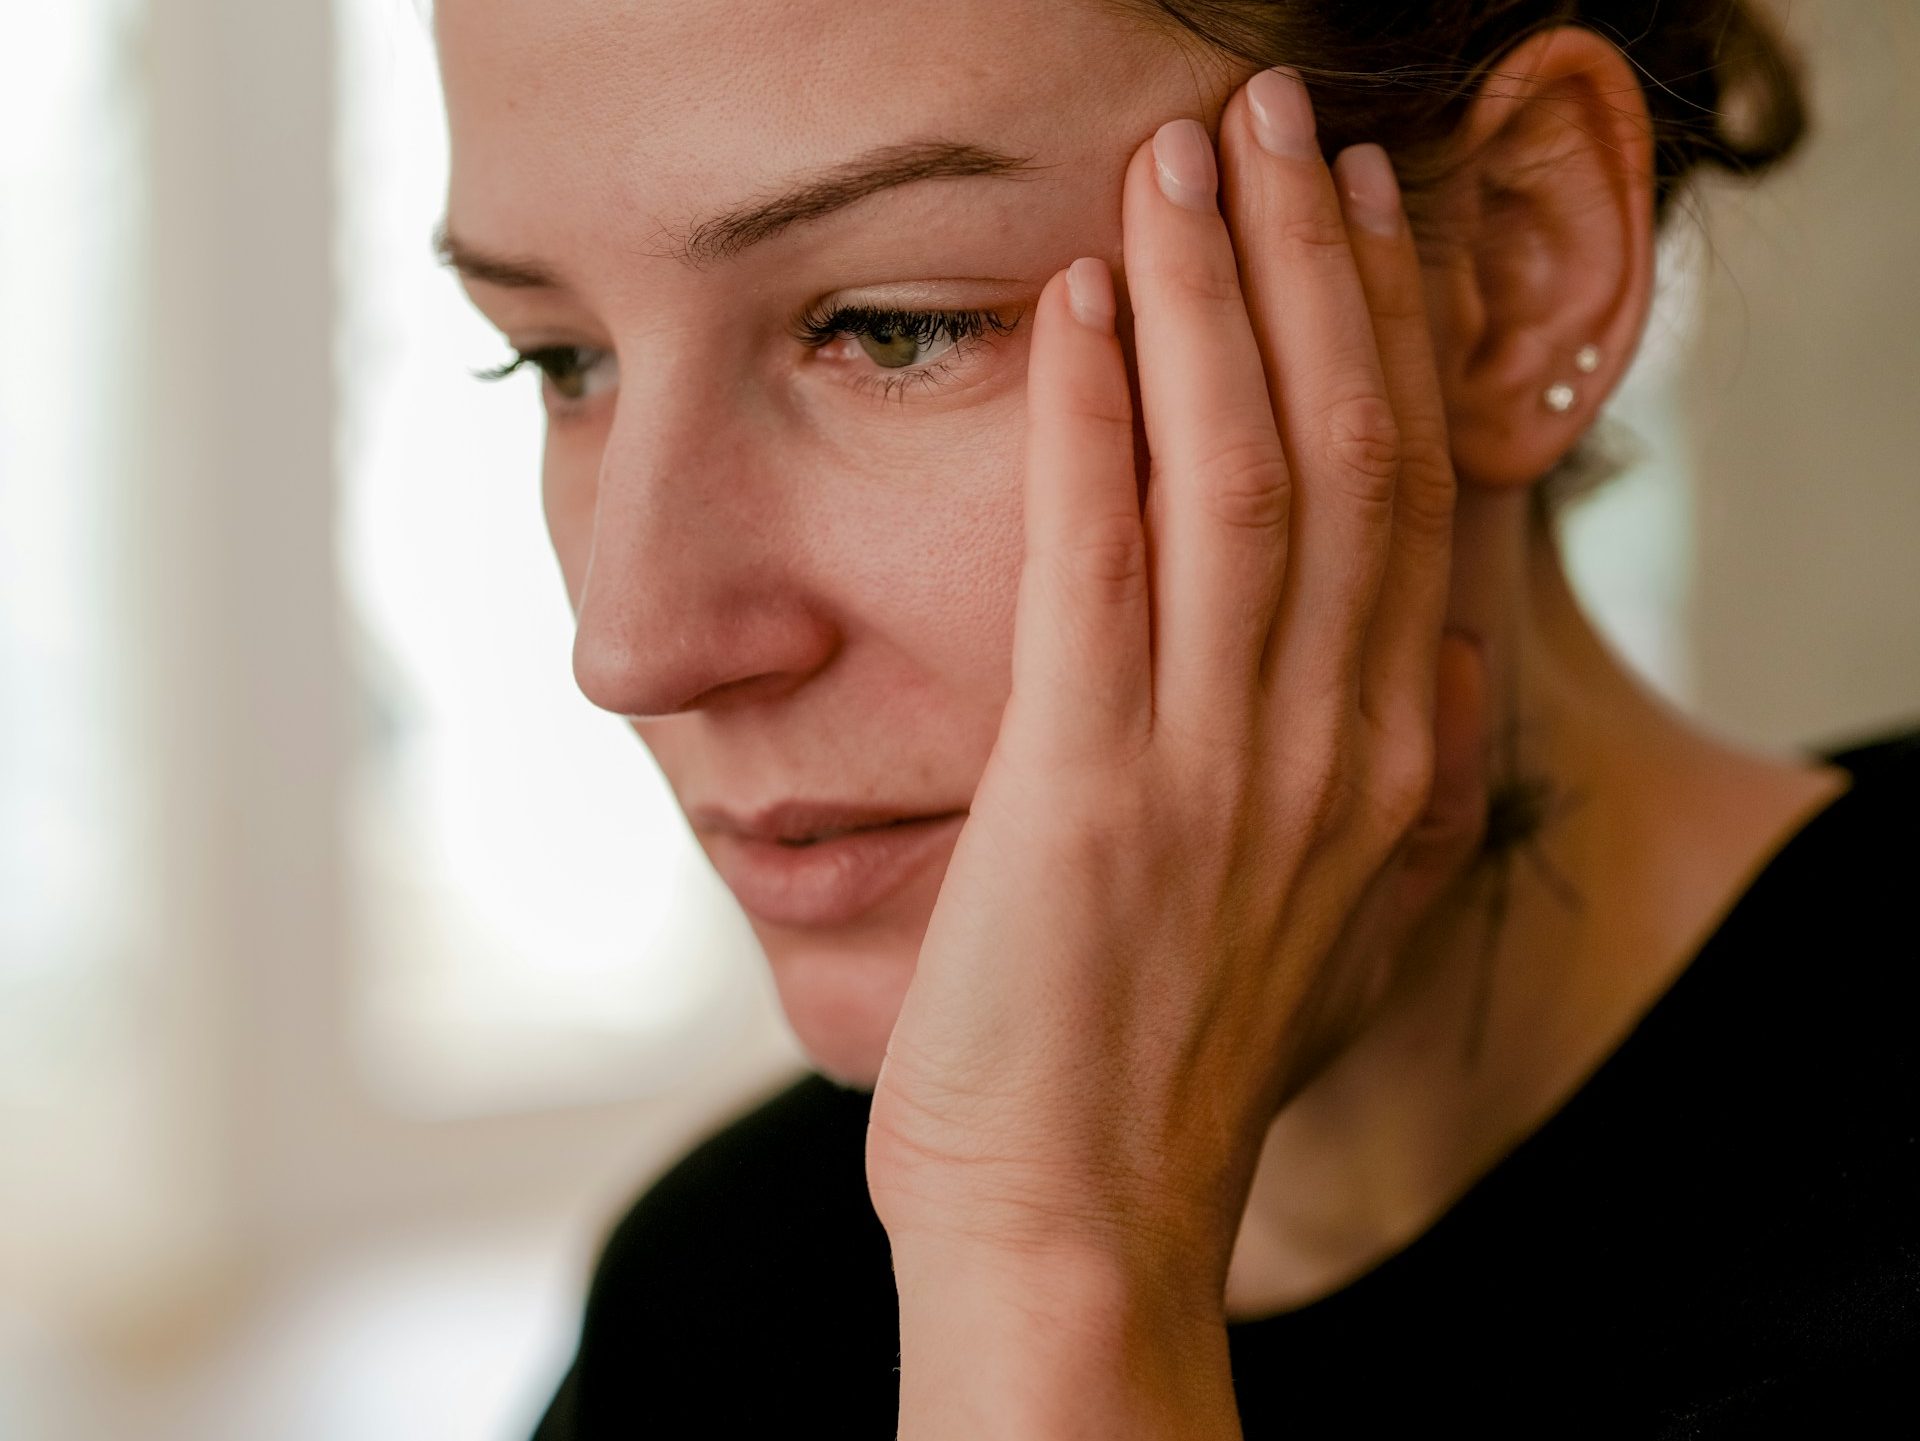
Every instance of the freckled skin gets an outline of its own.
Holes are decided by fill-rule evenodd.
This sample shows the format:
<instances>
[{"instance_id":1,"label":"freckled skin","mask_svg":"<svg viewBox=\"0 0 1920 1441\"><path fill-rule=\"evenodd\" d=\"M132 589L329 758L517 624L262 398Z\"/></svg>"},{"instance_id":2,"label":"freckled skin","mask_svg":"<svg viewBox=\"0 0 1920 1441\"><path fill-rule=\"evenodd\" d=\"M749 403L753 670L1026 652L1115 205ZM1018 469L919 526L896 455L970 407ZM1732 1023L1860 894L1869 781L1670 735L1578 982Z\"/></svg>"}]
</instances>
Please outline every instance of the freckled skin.
<instances>
[{"instance_id":1,"label":"freckled skin","mask_svg":"<svg viewBox=\"0 0 1920 1441\"><path fill-rule=\"evenodd\" d=\"M1128 155L1168 115L1208 103L1168 39L1105 7L1036 0L908 5L662 1L635 6L566 0L443 0L436 17L452 139L449 229L478 250L535 259L567 280L564 295L471 285L475 300L513 343L594 345L618 353L617 391L551 425L543 485L546 519L579 625L575 671L592 702L629 717L682 802L750 807L784 796L874 799L936 810L965 805L991 748L1008 691L1014 601L1020 566L1026 316L1048 275L1084 253L1121 261L1120 187ZM857 924L826 935L755 924L792 1025L814 1060L841 1078L872 1084L942 876L938 863ZM910 185L696 273L664 255L660 241L710 214L878 144L931 135L994 146L1046 167L1022 179L967 178ZM989 308L1022 324L1007 337L985 336L945 386L883 400L847 384L850 360L821 365L787 334L787 320L824 297L886 302L911 285L925 309Z\"/></svg>"}]
</instances>

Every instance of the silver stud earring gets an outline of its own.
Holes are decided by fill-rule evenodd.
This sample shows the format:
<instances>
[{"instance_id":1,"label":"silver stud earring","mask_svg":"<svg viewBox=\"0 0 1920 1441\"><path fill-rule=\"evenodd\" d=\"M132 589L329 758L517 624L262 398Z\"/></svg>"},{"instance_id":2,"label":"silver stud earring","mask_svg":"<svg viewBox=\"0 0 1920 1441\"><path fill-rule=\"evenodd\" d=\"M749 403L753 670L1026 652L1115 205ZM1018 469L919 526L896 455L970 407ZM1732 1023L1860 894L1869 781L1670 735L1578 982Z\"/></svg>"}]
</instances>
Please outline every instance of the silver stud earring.
<instances>
[{"instance_id":1,"label":"silver stud earring","mask_svg":"<svg viewBox=\"0 0 1920 1441\"><path fill-rule=\"evenodd\" d=\"M1563 380L1548 387L1543 394L1543 401L1548 408L1557 413L1564 413L1572 407L1576 398L1576 391L1573 385ZM1596 346L1587 343L1575 354L1574 363L1576 369L1585 374L1591 374L1597 369L1600 361L1600 352Z\"/></svg>"}]
</instances>

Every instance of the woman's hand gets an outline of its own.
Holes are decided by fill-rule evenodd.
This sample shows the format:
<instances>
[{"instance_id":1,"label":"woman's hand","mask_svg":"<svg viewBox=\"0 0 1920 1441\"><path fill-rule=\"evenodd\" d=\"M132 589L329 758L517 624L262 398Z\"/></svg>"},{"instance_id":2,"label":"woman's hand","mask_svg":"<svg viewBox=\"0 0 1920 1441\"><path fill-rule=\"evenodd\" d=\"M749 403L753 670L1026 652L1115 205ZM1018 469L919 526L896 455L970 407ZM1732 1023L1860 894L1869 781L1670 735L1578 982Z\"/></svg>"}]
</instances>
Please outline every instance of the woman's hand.
<instances>
[{"instance_id":1,"label":"woman's hand","mask_svg":"<svg viewBox=\"0 0 1920 1441\"><path fill-rule=\"evenodd\" d=\"M895 1250L903 1317L903 1431L958 1415L956 1386L1032 1386L965 1352L970 1316L990 1330L1040 1318L1035 1354L1069 1334L1130 1376L1129 1426L1159 1395L1195 1436L1195 1408L1219 1410L1225 1276L1262 1141L1276 1112L1363 1022L1417 918L1472 854L1482 820L1483 675L1474 645L1444 630L1455 487L1417 260L1384 154L1370 145L1344 152L1335 179L1318 152L1304 90L1284 73L1235 94L1220 121L1226 216L1216 206L1212 147L1197 121L1174 122L1135 153L1124 183L1124 246L1150 465L1141 515L1129 388L1105 262L1077 261L1072 288L1107 316L1088 326L1069 305L1069 271L1052 278L1037 306L1030 361L1025 564L1018 596L1010 702L948 869L874 1093L867 1147L868 1186ZM1274 121L1278 155L1256 143L1256 109ZM986 1425L998 1401L971 1396L972 1425ZM1078 1421L1087 1422L1084 1374L1071 1379ZM1043 1297L1049 1287L1073 1292L1057 1314Z\"/></svg>"}]
</instances>

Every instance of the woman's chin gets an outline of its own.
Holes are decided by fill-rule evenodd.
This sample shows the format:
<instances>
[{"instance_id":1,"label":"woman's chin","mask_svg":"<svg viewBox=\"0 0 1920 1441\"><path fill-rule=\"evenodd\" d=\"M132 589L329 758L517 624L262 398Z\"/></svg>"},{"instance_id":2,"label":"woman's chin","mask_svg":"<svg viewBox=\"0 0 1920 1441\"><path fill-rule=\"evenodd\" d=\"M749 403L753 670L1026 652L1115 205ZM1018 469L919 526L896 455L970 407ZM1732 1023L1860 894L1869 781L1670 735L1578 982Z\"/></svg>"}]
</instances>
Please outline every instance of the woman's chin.
<instances>
[{"instance_id":1,"label":"woman's chin","mask_svg":"<svg viewBox=\"0 0 1920 1441\"><path fill-rule=\"evenodd\" d=\"M888 1041L913 973L916 949L907 945L883 951L854 948L828 941L776 941L768 937L763 944L782 1009L802 1049L815 1067L840 1084L870 1091L876 1083Z\"/></svg>"}]
</instances>

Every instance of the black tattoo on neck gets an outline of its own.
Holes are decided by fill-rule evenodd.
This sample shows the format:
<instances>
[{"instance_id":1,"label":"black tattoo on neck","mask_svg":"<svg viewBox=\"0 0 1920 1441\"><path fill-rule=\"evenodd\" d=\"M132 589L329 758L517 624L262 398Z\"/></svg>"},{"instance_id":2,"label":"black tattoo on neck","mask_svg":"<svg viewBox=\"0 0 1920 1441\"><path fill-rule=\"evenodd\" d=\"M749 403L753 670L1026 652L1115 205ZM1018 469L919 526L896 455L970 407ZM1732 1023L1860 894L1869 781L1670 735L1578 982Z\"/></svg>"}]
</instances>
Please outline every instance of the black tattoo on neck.
<instances>
[{"instance_id":1,"label":"black tattoo on neck","mask_svg":"<svg viewBox=\"0 0 1920 1441\"><path fill-rule=\"evenodd\" d=\"M1509 710L1509 719L1494 742L1500 763L1493 768L1497 778L1490 791L1486 827L1478 856L1470 874L1486 894L1466 1037L1460 1060L1463 1069L1470 1069L1481 1055L1492 998L1495 964L1511 906L1515 862L1524 858L1551 895L1572 913L1582 910L1585 902L1576 885L1549 857L1541 841L1554 824L1585 801L1584 793L1562 787L1549 772L1533 768L1522 758L1522 723Z\"/></svg>"}]
</instances>

